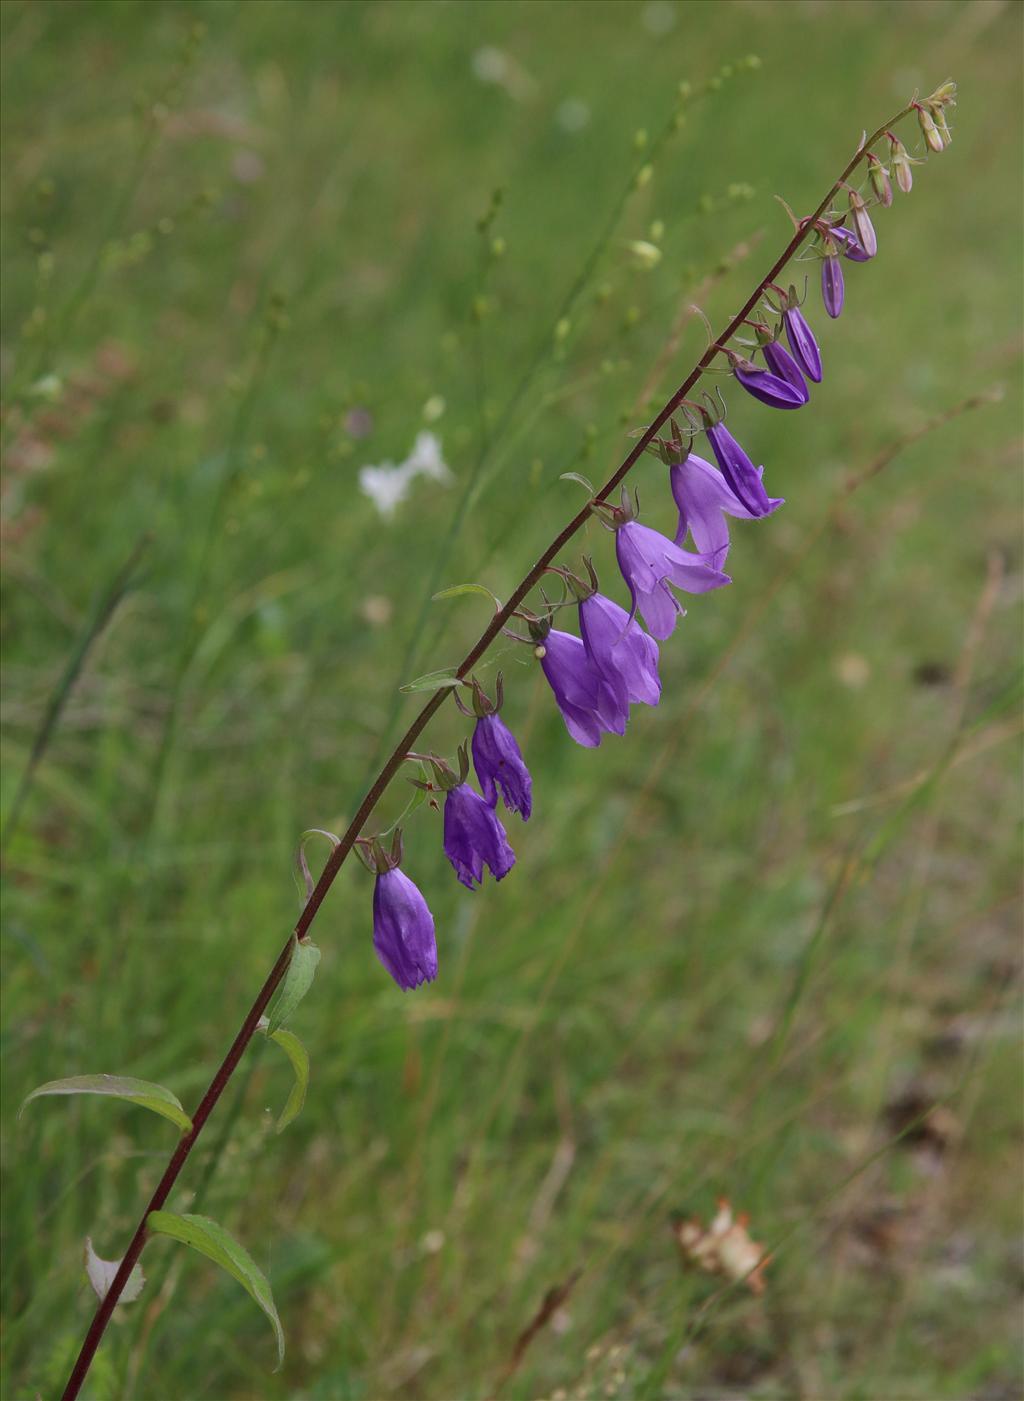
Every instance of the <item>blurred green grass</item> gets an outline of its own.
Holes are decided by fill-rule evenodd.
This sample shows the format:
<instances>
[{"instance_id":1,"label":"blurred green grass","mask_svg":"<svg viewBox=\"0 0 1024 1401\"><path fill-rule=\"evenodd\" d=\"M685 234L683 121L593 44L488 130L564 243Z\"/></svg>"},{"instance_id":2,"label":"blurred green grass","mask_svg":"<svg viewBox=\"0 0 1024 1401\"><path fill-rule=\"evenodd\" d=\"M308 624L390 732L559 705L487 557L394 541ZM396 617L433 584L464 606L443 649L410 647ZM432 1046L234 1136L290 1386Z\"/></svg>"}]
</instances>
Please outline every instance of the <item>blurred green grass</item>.
<instances>
[{"instance_id":1,"label":"blurred green grass","mask_svg":"<svg viewBox=\"0 0 1024 1401\"><path fill-rule=\"evenodd\" d=\"M98 1397L487 1397L547 1289L584 1268L570 1299L533 1343L503 1396L1009 1397L1019 1395L1020 1065L1017 1052L1019 790L1011 769L1020 582L1019 6L992 4L42 4L2 6L4 136L5 628L4 812L8 811L42 714L94 606L144 531L152 536L140 578L90 655L38 772L5 861L5 1396L56 1392L92 1312L80 1264L83 1237L116 1256L170 1149L168 1126L95 1101L16 1105L41 1080L96 1069L156 1078L194 1104L295 917L291 854L304 827L344 825L387 730L398 682L458 659L484 622L474 600L432 605L409 646L429 582L481 578L504 595L581 499L561 471L601 476L618 461L676 317L698 287L713 322L727 316L788 234L775 192L801 210L819 199L864 127L951 74L961 83L953 148L917 171L913 195L879 216L880 258L849 270L847 311L820 331L827 374L807 414L778 416L730 397L738 436L757 448L786 507L772 521L734 532L732 588L695 601L664 655L662 705L632 718L628 739L585 754L570 743L536 675L505 654L509 714L535 773L535 820L513 831L517 871L470 898L455 886L426 812L409 827L407 863L438 917L441 978L403 999L369 949L369 880L346 868L319 918L322 970L294 1025L314 1059L304 1114L275 1138L288 1067L259 1055L236 1112L229 1094L171 1204L188 1211L229 1115L232 1129L202 1207L230 1227L271 1275L291 1350L278 1376L264 1322L234 1283L160 1241L144 1257L152 1288L109 1332L89 1393ZM708 1217L718 1195L749 1211L757 1241L779 1243L762 1300L681 1269L668 1224L674 1210ZM453 488L422 482L389 524L356 489L360 465L404 458L434 401ZM654 136L672 116L681 79L698 94L590 273L561 337L558 310ZM1007 397L922 438L845 501L842 483L936 413L1002 383ZM659 405L702 348L695 321L649 391ZM671 521L658 467L637 468L645 516ZM623 240L647 237L664 223L660 265L636 269ZM943 1112L872 1162L914 1114L941 1099ZM823 923L820 917L850 857L875 844ZM445 713L432 742L453 747L462 726ZM608 544L594 527L586 540L611 581ZM470 483L474 499L454 540L449 526ZM476 232L497 187L504 193L492 228Z\"/></svg>"}]
</instances>

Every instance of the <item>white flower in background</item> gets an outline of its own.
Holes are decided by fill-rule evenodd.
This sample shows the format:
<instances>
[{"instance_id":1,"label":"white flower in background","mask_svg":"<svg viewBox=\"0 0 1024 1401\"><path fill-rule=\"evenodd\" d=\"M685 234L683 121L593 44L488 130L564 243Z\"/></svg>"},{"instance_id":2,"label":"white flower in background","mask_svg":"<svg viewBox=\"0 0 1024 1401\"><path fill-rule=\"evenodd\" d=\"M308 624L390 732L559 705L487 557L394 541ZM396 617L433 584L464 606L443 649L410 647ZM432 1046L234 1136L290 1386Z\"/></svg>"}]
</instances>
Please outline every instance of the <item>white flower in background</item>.
<instances>
[{"instance_id":1,"label":"white flower in background","mask_svg":"<svg viewBox=\"0 0 1024 1401\"><path fill-rule=\"evenodd\" d=\"M452 473L443 460L440 441L431 431L421 431L417 436L412 450L404 465L412 477L418 474L425 475L442 484L447 485L453 481Z\"/></svg>"},{"instance_id":2,"label":"white flower in background","mask_svg":"<svg viewBox=\"0 0 1024 1401\"><path fill-rule=\"evenodd\" d=\"M449 485L454 479L442 456L440 440L430 431L422 431L417 436L411 451L403 463L397 465L390 462L360 468L358 479L361 491L372 500L382 518L391 519L400 503L405 500L416 477L424 476L442 485Z\"/></svg>"}]
</instances>

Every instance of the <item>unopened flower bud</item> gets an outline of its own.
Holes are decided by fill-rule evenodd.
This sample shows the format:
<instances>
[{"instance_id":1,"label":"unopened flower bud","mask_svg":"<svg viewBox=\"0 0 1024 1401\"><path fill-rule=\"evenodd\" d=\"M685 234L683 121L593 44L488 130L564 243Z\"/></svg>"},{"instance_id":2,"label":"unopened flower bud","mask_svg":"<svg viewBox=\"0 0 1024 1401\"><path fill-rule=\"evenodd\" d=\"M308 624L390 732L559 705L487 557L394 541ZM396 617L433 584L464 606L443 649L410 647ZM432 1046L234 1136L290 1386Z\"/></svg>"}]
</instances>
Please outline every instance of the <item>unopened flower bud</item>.
<instances>
[{"instance_id":1,"label":"unopened flower bud","mask_svg":"<svg viewBox=\"0 0 1024 1401\"><path fill-rule=\"evenodd\" d=\"M822 296L825 309L828 315L834 319L841 314L844 298L844 282L840 259L837 254L828 253L822 261Z\"/></svg>"},{"instance_id":2,"label":"unopened flower bud","mask_svg":"<svg viewBox=\"0 0 1024 1401\"><path fill-rule=\"evenodd\" d=\"M892 147L891 164L896 183L901 192L906 194L911 192L913 182L912 167L913 163L903 143L896 137L890 136Z\"/></svg>"},{"instance_id":3,"label":"unopened flower bud","mask_svg":"<svg viewBox=\"0 0 1024 1401\"><path fill-rule=\"evenodd\" d=\"M945 146L949 146L953 142L942 105L929 101L927 105L930 113L934 121Z\"/></svg>"},{"instance_id":4,"label":"unopened flower bud","mask_svg":"<svg viewBox=\"0 0 1024 1401\"><path fill-rule=\"evenodd\" d=\"M925 107L918 105L916 109L918 114L919 123L928 148L936 153L941 153L944 149L944 141L930 113Z\"/></svg>"},{"instance_id":5,"label":"unopened flower bud","mask_svg":"<svg viewBox=\"0 0 1024 1401\"><path fill-rule=\"evenodd\" d=\"M856 191L850 191L849 198L850 213L854 224L859 242L869 258L874 256L877 252L877 238L864 201Z\"/></svg>"},{"instance_id":6,"label":"unopened flower bud","mask_svg":"<svg viewBox=\"0 0 1024 1401\"><path fill-rule=\"evenodd\" d=\"M888 207L892 205L894 196L888 171L877 157L869 153L869 176L874 194L881 206Z\"/></svg>"},{"instance_id":7,"label":"unopened flower bud","mask_svg":"<svg viewBox=\"0 0 1024 1401\"><path fill-rule=\"evenodd\" d=\"M948 80L932 93L927 100L928 105L949 106L956 105L957 83L952 80Z\"/></svg>"}]
</instances>

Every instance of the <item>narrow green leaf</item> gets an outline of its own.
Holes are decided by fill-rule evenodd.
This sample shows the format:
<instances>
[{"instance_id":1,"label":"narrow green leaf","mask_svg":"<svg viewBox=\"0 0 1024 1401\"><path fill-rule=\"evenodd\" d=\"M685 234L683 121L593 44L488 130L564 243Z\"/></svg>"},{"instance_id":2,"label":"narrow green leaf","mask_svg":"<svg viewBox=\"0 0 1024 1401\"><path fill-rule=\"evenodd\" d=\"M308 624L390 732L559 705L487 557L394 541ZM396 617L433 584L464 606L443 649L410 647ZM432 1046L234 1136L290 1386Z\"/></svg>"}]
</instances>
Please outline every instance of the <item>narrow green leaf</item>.
<instances>
[{"instance_id":1,"label":"narrow green leaf","mask_svg":"<svg viewBox=\"0 0 1024 1401\"><path fill-rule=\"evenodd\" d=\"M241 1283L269 1320L274 1330L278 1351L278 1370L284 1358L285 1338L268 1280L245 1249L218 1223L206 1216L174 1213L160 1210L150 1213L147 1219L147 1227L150 1231L166 1235L191 1247L216 1263Z\"/></svg>"},{"instance_id":2,"label":"narrow green leaf","mask_svg":"<svg viewBox=\"0 0 1024 1401\"><path fill-rule=\"evenodd\" d=\"M304 1105L309 1079L309 1055L303 1043L291 1032L285 1029L269 1032L268 1018L262 1017L258 1027L285 1052L294 1070L295 1080L284 1107L276 1122L276 1129L279 1134L299 1113Z\"/></svg>"},{"instance_id":3,"label":"narrow green leaf","mask_svg":"<svg viewBox=\"0 0 1024 1401\"><path fill-rule=\"evenodd\" d=\"M267 1016L270 1036L286 1022L308 991L313 981L321 956L319 948L308 940L294 940L292 957L282 985L270 1006Z\"/></svg>"},{"instance_id":4,"label":"narrow green leaf","mask_svg":"<svg viewBox=\"0 0 1024 1401\"><path fill-rule=\"evenodd\" d=\"M135 1078L99 1074L70 1077L45 1083L29 1094L23 1102L19 1111L19 1117L29 1102L42 1096L88 1094L113 1097L142 1106L168 1119L184 1132L191 1131L192 1122L177 1097L162 1085Z\"/></svg>"},{"instance_id":5,"label":"narrow green leaf","mask_svg":"<svg viewBox=\"0 0 1024 1401\"><path fill-rule=\"evenodd\" d=\"M456 670L453 666L426 674L399 688L402 693L408 693L432 691L448 687L457 687L462 685L461 681L456 675Z\"/></svg>"},{"instance_id":6,"label":"narrow green leaf","mask_svg":"<svg viewBox=\"0 0 1024 1401\"><path fill-rule=\"evenodd\" d=\"M438 601L467 594L481 594L489 598L494 604L496 610L500 611L502 606L499 598L487 587L477 583L465 583L446 588L432 595L432 601Z\"/></svg>"},{"instance_id":7,"label":"narrow green leaf","mask_svg":"<svg viewBox=\"0 0 1024 1401\"><path fill-rule=\"evenodd\" d=\"M596 495L596 489L586 476L574 472L560 473L560 479L576 482L584 486L591 496Z\"/></svg>"}]
</instances>

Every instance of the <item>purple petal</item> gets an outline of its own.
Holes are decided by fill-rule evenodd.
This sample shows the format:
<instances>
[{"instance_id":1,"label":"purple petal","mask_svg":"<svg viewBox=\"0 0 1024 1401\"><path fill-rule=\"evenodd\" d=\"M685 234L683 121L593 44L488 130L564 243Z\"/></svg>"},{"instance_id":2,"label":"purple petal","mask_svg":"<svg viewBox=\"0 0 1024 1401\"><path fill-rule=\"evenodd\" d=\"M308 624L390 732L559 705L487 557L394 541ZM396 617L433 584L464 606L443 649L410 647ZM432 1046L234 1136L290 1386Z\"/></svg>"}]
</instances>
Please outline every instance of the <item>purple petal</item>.
<instances>
[{"instance_id":1,"label":"purple petal","mask_svg":"<svg viewBox=\"0 0 1024 1401\"><path fill-rule=\"evenodd\" d=\"M831 228L831 236L842 248L844 256L855 262L868 262L873 255L863 247L854 232L842 227Z\"/></svg>"},{"instance_id":2,"label":"purple petal","mask_svg":"<svg viewBox=\"0 0 1024 1401\"><path fill-rule=\"evenodd\" d=\"M721 422L707 429L707 436L723 475L734 494L746 508L751 518L760 518L769 514L782 504L782 499L769 498L762 483L763 468L755 468L747 454Z\"/></svg>"},{"instance_id":3,"label":"purple petal","mask_svg":"<svg viewBox=\"0 0 1024 1401\"><path fill-rule=\"evenodd\" d=\"M530 818L532 807L532 784L530 775L515 737L497 713L478 717L472 739L472 752L474 765L484 798L492 808L496 806L499 787L506 807L511 811L519 813L524 821Z\"/></svg>"},{"instance_id":4,"label":"purple petal","mask_svg":"<svg viewBox=\"0 0 1024 1401\"><path fill-rule=\"evenodd\" d=\"M734 365L733 372L739 383L755 398L769 406L784 409L793 409L801 407L806 401L794 388L783 379L768 371L753 367L748 368L741 365Z\"/></svg>"},{"instance_id":5,"label":"purple petal","mask_svg":"<svg viewBox=\"0 0 1024 1401\"><path fill-rule=\"evenodd\" d=\"M794 306L789 308L784 314L784 320L787 337L793 355L805 374L814 382L822 382L822 364L819 348L809 325L799 308Z\"/></svg>"},{"instance_id":6,"label":"purple petal","mask_svg":"<svg viewBox=\"0 0 1024 1401\"><path fill-rule=\"evenodd\" d=\"M785 381L802 399L805 404L809 398L809 392L800 367L787 350L779 342L771 342L763 347L765 360L773 375Z\"/></svg>"},{"instance_id":7,"label":"purple petal","mask_svg":"<svg viewBox=\"0 0 1024 1401\"><path fill-rule=\"evenodd\" d=\"M398 867L377 875L373 897L373 944L379 960L401 988L409 990L436 978L438 966L434 922L426 901L417 887Z\"/></svg>"},{"instance_id":8,"label":"purple petal","mask_svg":"<svg viewBox=\"0 0 1024 1401\"><path fill-rule=\"evenodd\" d=\"M724 512L736 515L750 514L731 490L721 473L704 460L691 453L684 462L672 466L670 470L670 487L679 512L679 522L674 542L681 546L689 532L695 548L715 569L724 565L729 549L730 538Z\"/></svg>"},{"instance_id":9,"label":"purple petal","mask_svg":"<svg viewBox=\"0 0 1024 1401\"><path fill-rule=\"evenodd\" d=\"M542 670L551 687L570 736L583 747L599 746L603 734L614 728L622 732L624 721L619 726L620 708L616 698L591 665L582 641L570 634L552 628L544 640L541 661ZM614 725L609 723L609 716L617 720Z\"/></svg>"},{"instance_id":10,"label":"purple petal","mask_svg":"<svg viewBox=\"0 0 1024 1401\"><path fill-rule=\"evenodd\" d=\"M661 687L658 671L658 648L656 642L648 636L620 605L596 592L580 603L579 610L581 636L591 663L615 690L620 704L633 702L656 705L660 699Z\"/></svg>"},{"instance_id":11,"label":"purple petal","mask_svg":"<svg viewBox=\"0 0 1024 1401\"><path fill-rule=\"evenodd\" d=\"M516 859L504 829L494 810L486 800L464 782L447 792L444 810L444 850L459 880L470 889L482 881L484 863L496 880L501 880L511 869Z\"/></svg>"},{"instance_id":12,"label":"purple petal","mask_svg":"<svg viewBox=\"0 0 1024 1401\"><path fill-rule=\"evenodd\" d=\"M822 296L825 309L830 317L837 318L841 314L844 298L844 285L842 267L838 256L826 256L822 261Z\"/></svg>"}]
</instances>

